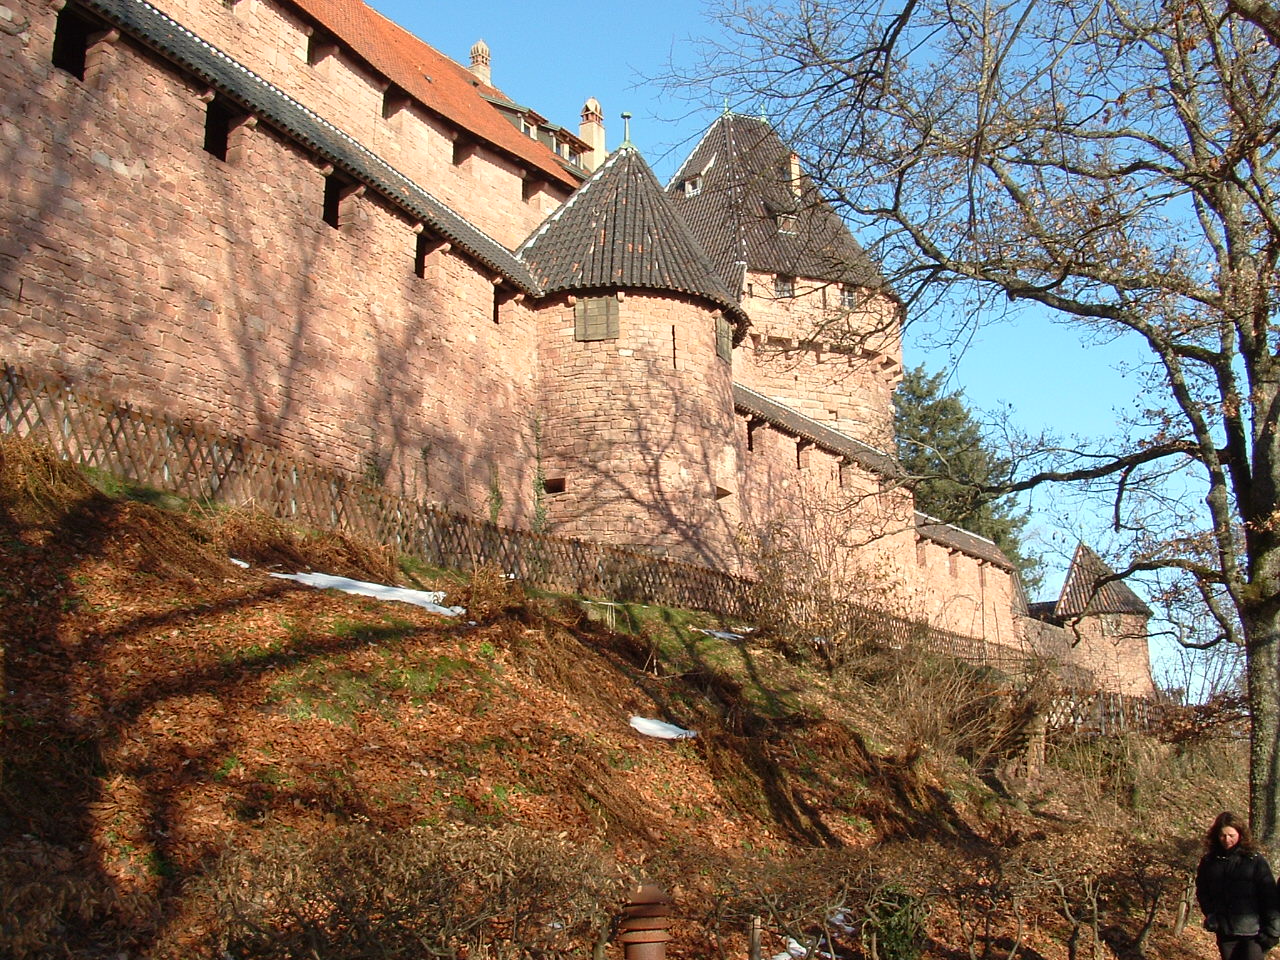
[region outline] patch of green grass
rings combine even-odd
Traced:
[[[213,773],[213,780],[221,781],[225,779],[237,770],[243,769],[243,764],[238,756],[233,754],[227,756]]]
[[[424,659],[419,663],[402,666],[391,672],[391,683],[393,688],[406,691],[416,703],[433,695],[446,680],[471,668],[468,661],[444,655]]]

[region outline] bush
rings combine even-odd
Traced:
[[[600,859],[560,839],[544,837],[521,828],[441,828],[382,833],[368,826],[352,826],[310,842],[283,834],[270,837],[261,852],[233,854],[223,859],[206,884],[217,914],[215,949],[245,960],[282,960],[299,957],[326,960],[420,958],[424,956],[484,955],[496,958],[582,956],[607,932],[623,893],[619,879]]]
[[[868,902],[862,932],[863,944],[871,960],[917,960],[923,952],[927,939],[925,926],[928,916],[928,907],[925,901],[896,885],[891,884],[875,892]]]

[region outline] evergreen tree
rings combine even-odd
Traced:
[[[1041,582],[1040,561],[1024,554],[1020,538],[1029,514],[1018,507],[1014,496],[985,498],[977,487],[997,484],[1012,474],[1010,459],[1000,456],[969,408],[961,391],[944,392],[942,373],[929,375],[921,365],[907,371],[895,394],[895,422],[899,459],[909,475],[920,478],[914,488],[917,509],[930,516],[994,541],[1017,568],[1028,591],[1034,591]]]

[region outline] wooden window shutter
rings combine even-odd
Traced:
[[[575,304],[575,341],[591,341],[617,339],[619,335],[618,312],[618,300],[614,297],[578,299]]]
[[[731,361],[732,353],[732,327],[728,319],[720,315],[716,320],[716,352],[718,357],[726,362]]]

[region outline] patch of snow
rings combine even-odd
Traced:
[[[244,569],[248,569],[251,565],[249,563],[234,557],[227,558],[235,565]]]
[[[697,731],[688,730],[659,720],[632,715],[629,721],[631,727],[644,735],[657,738],[671,740],[696,738]]]
[[[692,628],[697,632],[713,637],[726,640],[742,640],[746,638],[742,634],[728,631],[710,630],[699,628]]]
[[[272,577],[294,581],[320,589],[335,589],[352,594],[372,597],[376,599],[414,604],[437,614],[454,617],[466,612],[462,606],[442,606],[445,595],[443,591],[424,591],[365,582],[321,573],[304,573],[290,574],[270,573]]]

